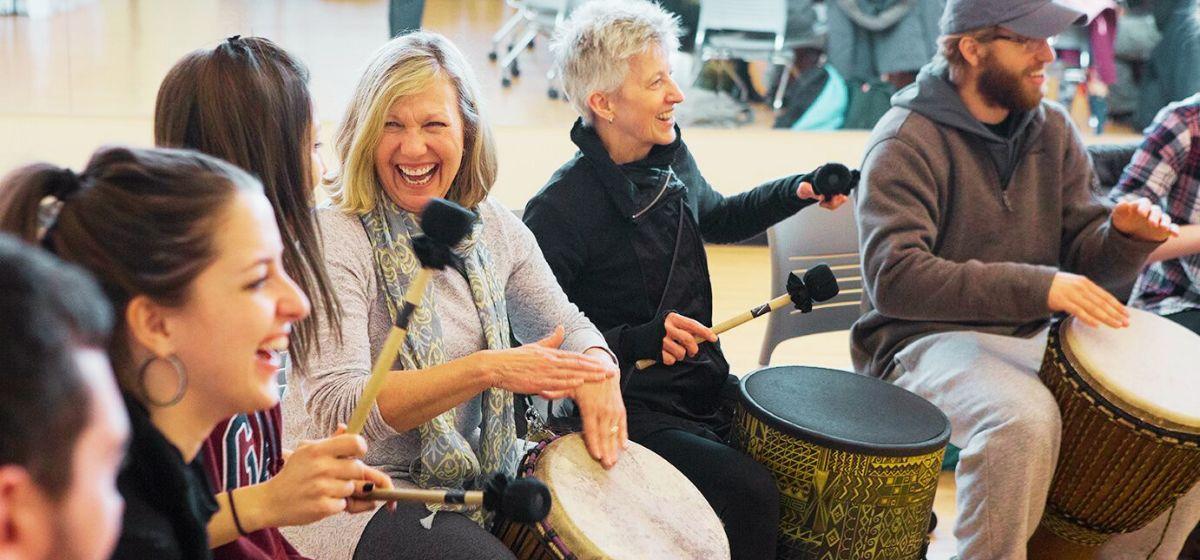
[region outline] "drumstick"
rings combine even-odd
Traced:
[[[376,360],[362,394],[349,420],[346,433],[359,434],[391,368],[404,341],[410,319],[420,305],[433,270],[443,270],[456,259],[450,249],[466,236],[475,217],[473,213],[452,202],[436,198],[430,200],[421,214],[421,224],[424,234],[412,237],[413,249],[422,267],[403,298],[403,304]]]
[[[836,296],[839,291],[837,281],[829,267],[823,263],[806,271],[802,280],[793,272],[788,274],[787,293],[715,325],[712,330],[715,334],[719,335],[751,320],[777,310],[791,303],[802,312],[807,313],[813,309],[813,302],[826,301]],[[635,366],[639,371],[656,364],[658,360],[644,359],[636,362]],[[696,343],[705,342],[703,338],[695,337]]]
[[[536,478],[519,478],[511,480],[503,473],[495,473],[486,482],[483,490],[445,490],[400,488],[396,489],[379,489],[366,493],[361,499],[383,501],[406,501],[433,504],[465,505],[471,507],[482,507],[486,510],[496,512],[518,523],[530,523],[543,520],[548,515],[551,504],[551,495],[546,485]]]

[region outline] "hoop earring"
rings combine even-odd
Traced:
[[[185,394],[188,387],[188,380],[186,368],[182,362],[174,355],[164,357],[154,356],[145,361],[139,370],[138,381],[139,389],[149,404],[163,408],[172,406],[179,403]],[[146,384],[146,375],[150,365],[159,360],[164,360],[173,368],[178,379],[178,388],[175,394],[168,400],[164,402],[157,402],[153,400]]]

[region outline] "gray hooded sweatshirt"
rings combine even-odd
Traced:
[[[1061,106],[1047,101],[1032,111],[1016,115],[1010,137],[998,136],[970,114],[948,77],[946,63],[939,59],[922,69],[917,82],[894,95],[891,108],[873,130],[865,156],[857,210],[864,285],[863,314],[852,328],[852,355],[857,371],[884,378],[891,372],[893,356],[917,338],[937,332],[969,330],[1015,336],[1031,335],[1045,326],[1050,316],[1048,292],[1055,273],[1061,270],[1083,275],[1110,289],[1132,280],[1156,243],[1135,240],[1111,227],[1108,210],[1090,194],[1091,166],[1080,135]]]

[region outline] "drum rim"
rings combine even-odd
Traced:
[[[543,545],[557,556],[565,559],[572,560],[577,557],[562,539],[557,538],[558,534],[550,520],[549,512],[545,519],[527,525],[542,541]],[[572,434],[554,435],[554,436],[539,442],[532,448],[525,452],[519,462],[517,470],[517,476],[525,478],[533,478],[539,480],[536,470],[542,456],[553,443]],[[554,501],[552,496],[552,509]]]
[[[1072,323],[1076,320],[1072,316],[1057,319],[1052,327],[1057,348],[1063,357],[1063,370],[1068,376],[1076,381],[1076,385],[1097,403],[1114,415],[1133,424],[1136,428],[1149,431],[1161,437],[1169,437],[1200,445],[1200,428],[1191,428],[1165,418],[1150,414],[1142,407],[1123,398],[1097,380],[1082,367],[1063,332],[1068,322]],[[1145,416],[1132,413],[1130,410],[1141,412]]]
[[[1144,414],[1134,415],[1146,423],[1161,427],[1167,431],[1200,436],[1200,425],[1190,425],[1150,410],[1147,405],[1140,404],[1132,399],[1126,398],[1107,386],[1090,373],[1084,372],[1083,378],[1087,381],[1088,385],[1096,389],[1104,396],[1107,403],[1127,405],[1131,409]],[[1068,320],[1073,324],[1078,320],[1074,317],[1069,316],[1059,319],[1054,327],[1059,330],[1058,336],[1060,340],[1059,346],[1075,370],[1082,370],[1082,361],[1077,359],[1074,352],[1069,349],[1064,335],[1061,331]],[[1155,319],[1169,320],[1144,310],[1136,309],[1131,309],[1132,312],[1140,313]],[[1171,329],[1178,326],[1171,322]],[[1177,327],[1185,330],[1182,326]]]
[[[601,557],[603,552],[600,546],[573,520],[569,518],[554,520],[562,523],[551,523],[556,507],[561,512],[562,508],[552,486],[552,509],[545,519],[530,525],[542,539],[543,543],[568,560],[579,558],[581,554],[586,558]],[[544,477],[539,476],[538,467],[544,454],[561,441],[574,437],[582,440],[582,431],[564,434],[556,435],[538,444],[522,457],[518,470],[521,476],[536,478],[545,481]],[[716,527],[724,526],[719,516],[696,486],[680,471],[676,469],[680,477],[694,488],[717,522]],[[586,541],[574,543],[579,550],[572,549],[565,540],[559,538],[560,532],[566,530],[573,540]],[[655,452],[631,440],[630,447],[635,446],[657,456]],[[726,537],[726,550],[731,552],[731,545]],[[554,536],[554,541],[547,539],[548,535]],[[530,455],[536,449],[536,455]]]
[[[765,424],[780,432],[814,444],[849,453],[871,456],[892,457],[913,457],[935,452],[945,447],[949,443],[951,432],[951,425],[948,417],[943,411],[927,399],[888,382],[852,372],[822,367],[799,365],[763,367],[744,376],[739,382],[739,404],[746,407],[753,415]],[[868,382],[882,383],[916,396],[939,415],[944,424],[944,429],[937,436],[926,441],[903,444],[879,444],[856,441],[820,433],[803,426],[799,426],[765,409],[749,396],[746,382],[755,375],[770,370],[796,367],[811,370],[854,376]]]

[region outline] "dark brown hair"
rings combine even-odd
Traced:
[[[233,37],[214,48],[197,50],[185,56],[170,70],[159,89],[155,114],[155,141],[158,146],[194,149],[228,161],[258,176],[274,210],[277,224],[284,240],[283,267],[310,299],[321,306],[327,324],[340,334],[340,311],[323,263],[319,226],[315,218],[310,143],[314,134],[311,97],[307,88],[308,72],[304,65],[270,40],[254,37]],[[311,317],[297,323],[290,344],[295,366],[302,367],[316,341]]]
[[[0,363],[0,460],[0,466],[14,464],[23,467],[46,495],[57,501],[70,490],[76,442],[89,425],[93,400],[89,385],[79,373],[75,355],[79,347],[105,347],[111,327],[111,310],[95,281],[79,268],[62,262],[46,252],[5,234],[0,234]]]
[[[115,325],[108,352],[123,388],[138,394],[129,377],[132,373],[124,309],[136,295],[144,295],[165,306],[178,306],[186,303],[193,280],[214,261],[213,234],[225,208],[238,191],[261,192],[261,186],[252,176],[228,163],[193,151],[107,147],[96,151],[81,175],[49,164],[35,164],[19,168],[0,182],[0,229],[41,244],[65,260],[76,263],[94,275],[113,308]],[[46,208],[60,204],[56,217],[47,218]]]

